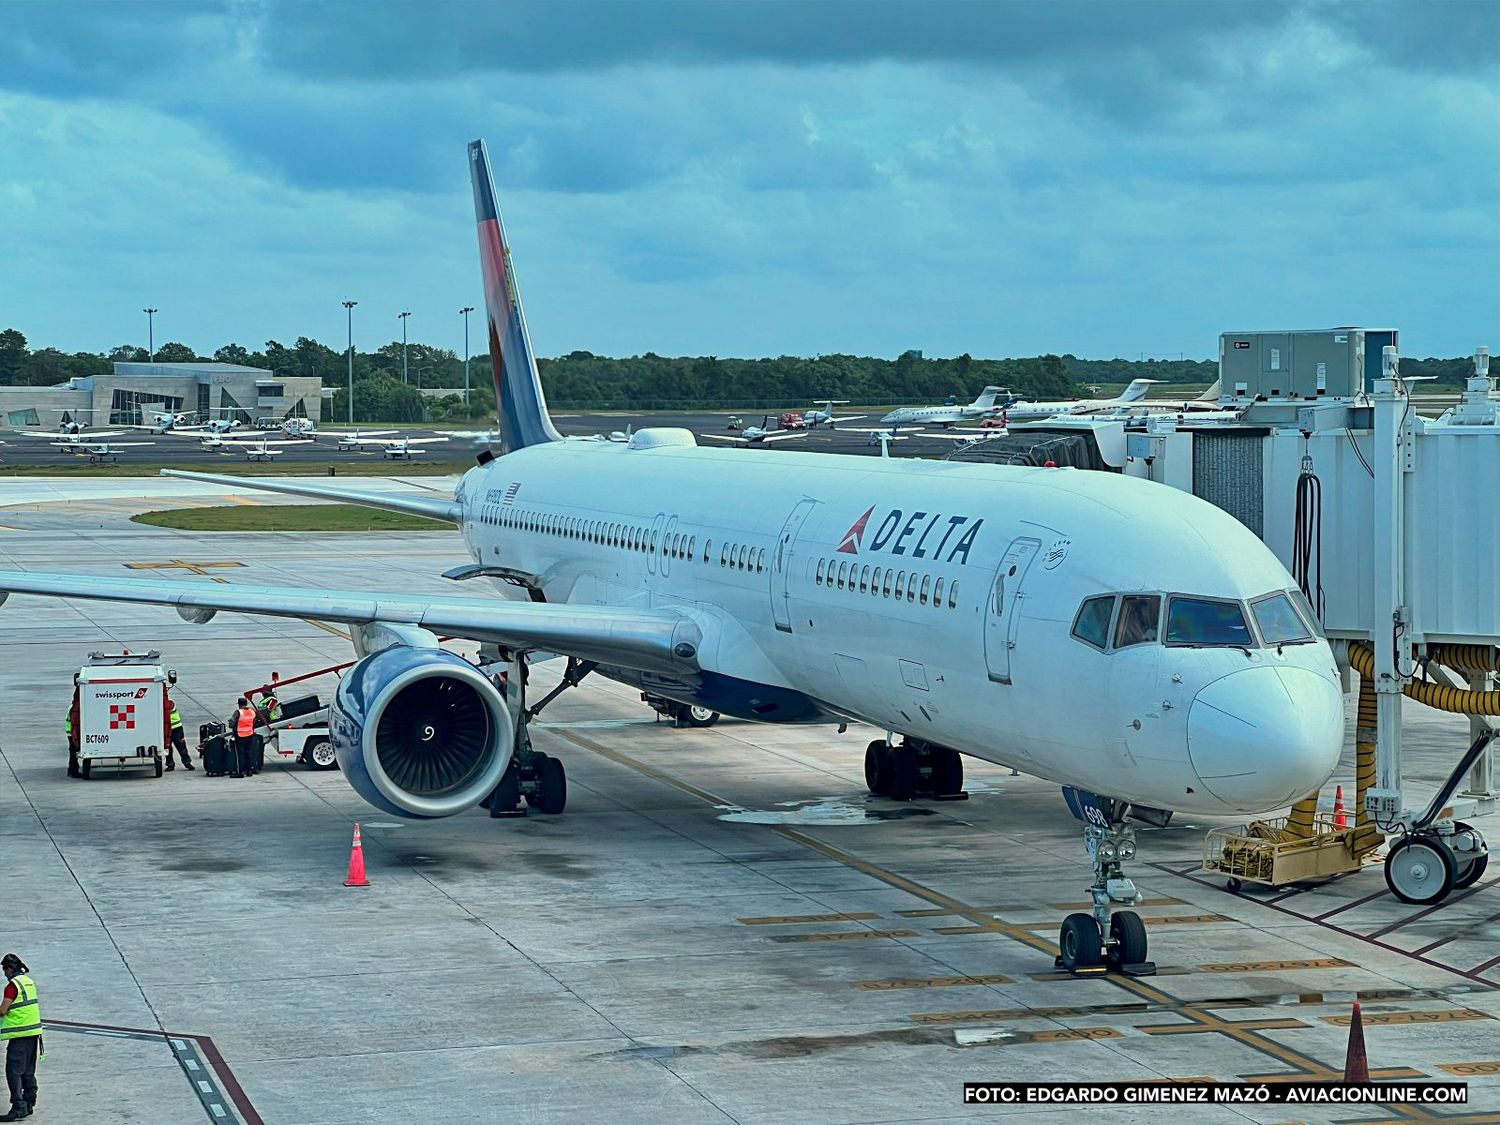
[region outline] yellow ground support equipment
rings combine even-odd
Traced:
[[[1239,828],[1210,830],[1205,841],[1203,871],[1227,877],[1229,890],[1237,891],[1244,882],[1275,886],[1333,877],[1359,870],[1363,859],[1355,850],[1355,831],[1352,827],[1336,828],[1332,815],[1319,813],[1314,816],[1311,835],[1297,831],[1286,817],[1261,820]]]

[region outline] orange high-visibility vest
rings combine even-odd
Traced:
[[[255,721],[255,711],[249,707],[237,709],[236,736],[243,738],[249,737],[254,733]]]

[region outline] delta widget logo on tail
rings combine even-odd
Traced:
[[[869,543],[868,552],[879,552],[889,547],[889,554],[938,561],[967,563],[970,551],[984,522],[983,518],[916,511],[907,516],[901,509],[892,509],[880,522]],[[836,553],[859,555],[864,545],[864,534],[876,508],[873,504],[853,523],[843,536]],[[907,542],[915,535],[915,542]]]

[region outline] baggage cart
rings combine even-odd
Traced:
[[[1330,878],[1359,870],[1363,859],[1354,851],[1354,826],[1338,827],[1330,814],[1319,813],[1314,816],[1313,834],[1309,836],[1293,835],[1288,829],[1288,817],[1271,818],[1235,828],[1211,830],[1206,837],[1202,869],[1205,873],[1225,876],[1229,891],[1237,891],[1247,882],[1273,887],[1313,880]]]
[[[152,650],[142,654],[92,652],[78,674],[80,726],[78,759],[83,778],[90,778],[98,768],[147,768],[158,778],[163,773],[162,748],[165,738],[164,705],[169,678],[167,670],[160,664],[160,651]]]

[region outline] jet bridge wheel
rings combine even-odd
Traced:
[[[1388,886],[1397,898],[1408,904],[1432,905],[1445,899],[1455,886],[1456,864],[1449,849],[1433,837],[1413,835],[1404,838],[1390,848],[1385,863],[1385,876]]]
[[[1454,889],[1464,889],[1471,886],[1483,876],[1488,864],[1488,852],[1483,852],[1470,860],[1467,867],[1461,867],[1454,881]],[[1456,834],[1470,833],[1478,839],[1482,847],[1483,837],[1467,822],[1455,822]]]

